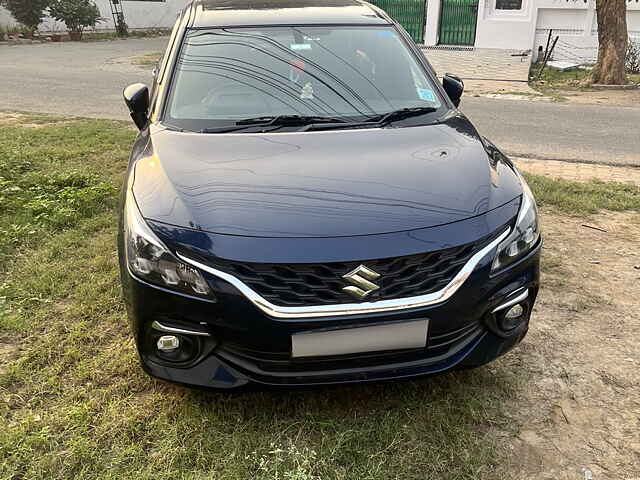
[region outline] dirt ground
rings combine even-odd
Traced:
[[[478,96],[485,96],[490,97],[494,95],[512,95],[516,96],[520,95],[527,96],[534,96],[532,95],[543,97],[539,93],[531,88],[528,83],[524,82],[508,81],[473,80],[472,80],[465,80],[465,95]]]
[[[474,96],[510,100],[536,101],[547,102],[559,102],[573,104],[592,104],[615,106],[640,106],[640,89],[624,90],[572,90],[556,89],[540,92],[531,88],[528,84],[511,82],[480,82],[466,87],[466,94]]]
[[[513,402],[512,420],[521,426],[514,440],[507,442],[507,479],[613,479],[636,480],[640,478],[640,306],[640,252],[637,245],[640,235],[640,213],[604,213],[590,218],[588,223],[608,231],[603,232],[584,227],[585,219],[557,215],[543,210],[542,217],[545,244],[543,259],[542,289],[534,312],[530,333],[519,349],[504,359],[510,368],[522,370],[526,379]]]
[[[557,95],[564,98],[566,102],[577,104],[600,104],[625,106],[629,105],[640,105],[640,89],[634,89],[632,90],[587,90],[583,91],[567,90],[560,90],[556,91]]]
[[[0,128],[5,125],[14,125],[19,123],[21,127],[28,128],[42,128],[55,124],[59,125],[69,123],[73,120],[64,120],[47,117],[38,114],[34,114],[0,111]]]
[[[528,337],[518,350],[504,359],[510,368],[523,370],[527,379],[514,401],[512,418],[520,427],[515,439],[507,443],[508,467],[507,479],[592,479],[639,480],[640,474],[640,212],[613,213],[608,211],[588,218],[563,216],[542,210],[541,216],[545,244],[543,252],[542,286]],[[640,185],[640,169],[551,161],[516,159],[516,163],[522,170],[551,177],[582,181],[593,179],[620,181]]]
[[[590,104],[616,106],[640,106],[640,88],[619,90],[568,88],[555,88],[535,87],[541,90],[532,88],[528,83],[515,81],[466,80],[465,85],[465,95],[470,96],[500,99],[542,102],[559,102],[573,104]]]

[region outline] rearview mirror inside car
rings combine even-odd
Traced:
[[[130,112],[131,117],[138,128],[141,130],[147,125],[148,121],[149,99],[149,94],[148,87],[141,83],[135,83],[125,88],[123,92],[123,96],[126,104]]]
[[[460,103],[464,90],[464,83],[462,79],[454,75],[448,73],[443,76],[443,86],[446,92],[456,107],[458,107]]]

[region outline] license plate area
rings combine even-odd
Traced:
[[[396,350],[426,348],[429,323],[429,319],[421,319],[405,322],[323,331],[307,332],[295,334],[291,336],[292,352],[292,358],[298,358],[321,357]]]

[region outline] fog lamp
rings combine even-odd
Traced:
[[[505,331],[509,331],[513,330],[519,326],[526,318],[527,308],[522,304],[516,304],[508,309],[506,312],[501,315],[498,315],[498,323],[500,328]]]
[[[162,352],[168,353],[177,350],[180,346],[180,340],[178,337],[171,335],[161,336],[157,341],[157,349]]]
[[[505,316],[506,319],[514,319],[518,318],[522,316],[524,312],[524,308],[519,304],[517,304],[509,309]]]

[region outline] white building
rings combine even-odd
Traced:
[[[464,45],[480,48],[492,48],[516,50],[533,50],[534,56],[540,46],[546,48],[549,31],[552,30],[552,35],[560,37],[555,55],[568,60],[591,60],[597,56],[598,39],[595,0],[428,0],[425,28],[424,42],[427,46]],[[640,0],[627,0],[627,24],[630,37],[640,42]],[[471,4],[472,16],[455,10],[466,4]],[[463,32],[456,35],[456,29]]]

